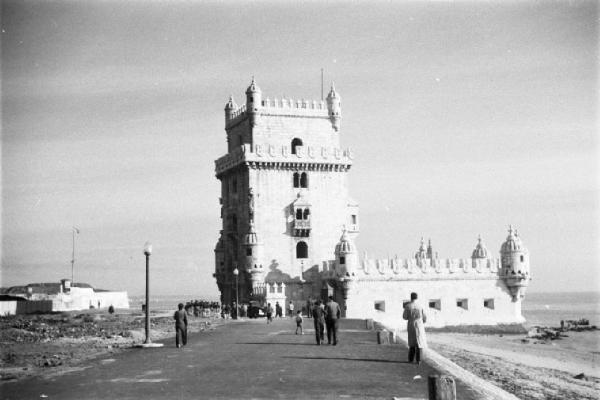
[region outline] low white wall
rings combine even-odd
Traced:
[[[90,288],[72,288],[69,293],[61,293],[52,299],[53,305],[53,311],[60,311],[83,310],[92,308],[107,308],[111,305],[115,308],[129,308],[129,300],[127,296],[127,292],[95,292]]]
[[[0,301],[0,316],[27,314],[37,312],[51,312],[53,304],[52,301],[46,300],[35,300],[31,301]]]
[[[526,320],[521,316],[521,300],[513,302],[510,294],[502,281],[495,279],[478,279],[476,280],[436,280],[390,281],[359,281],[354,283],[348,294],[347,305],[347,316],[353,318],[370,318],[384,322],[400,329],[405,329],[406,325],[402,318],[404,303],[410,301],[410,292],[416,292],[427,318],[426,326],[435,327],[441,327],[451,325],[488,325],[522,323]],[[466,299],[467,309],[457,306],[457,300]],[[429,308],[429,302],[435,302],[441,309]],[[379,303],[380,307],[384,305],[385,311],[375,310],[375,303]],[[493,308],[483,306],[487,299],[489,307],[493,302]]]
[[[0,316],[16,315],[17,304],[17,301],[0,301]]]

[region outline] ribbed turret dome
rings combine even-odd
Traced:
[[[472,256],[472,258],[488,258],[488,254],[489,254],[487,249],[483,243],[481,238],[479,235],[478,239],[478,243],[473,251]]]
[[[258,240],[258,236],[255,230],[253,221],[251,220],[249,224],[249,226],[248,233],[244,236],[244,240],[243,244],[246,245],[255,245],[259,244]]]
[[[232,94],[226,104],[225,109],[228,110],[236,109],[238,107],[234,99]]]
[[[255,92],[261,92],[261,90],[256,83],[254,77],[253,77],[250,85],[247,89],[245,94],[249,94]]]
[[[330,91],[327,96],[328,99],[336,99],[341,100],[340,95],[336,92],[333,81],[331,87]]]
[[[502,244],[501,248],[501,252],[503,253],[519,251],[526,251],[518,234],[516,230],[513,230],[512,226],[509,226],[509,234],[507,237],[506,241]]]
[[[355,245],[352,240],[347,233],[347,232],[344,228],[344,230],[335,250],[336,254],[345,253],[354,253],[357,251]]]

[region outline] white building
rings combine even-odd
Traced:
[[[246,92],[246,104],[237,106],[232,96],[225,107],[225,125],[228,153],[216,161],[216,176],[221,182],[221,208],[222,228],[215,252],[215,276],[224,304],[235,302],[237,287],[240,303],[254,298],[284,305],[291,300],[298,310],[307,305],[307,300],[334,296],[348,317],[366,318],[401,315],[403,304],[410,299],[410,292],[417,292],[421,300],[429,305],[430,325],[522,323],[521,302],[530,277],[528,254],[516,232],[511,229],[498,259],[493,259],[480,240],[469,259],[438,259],[430,245],[425,249],[424,242],[413,259],[370,260],[366,256],[360,261],[354,241],[359,232],[358,204],[349,196],[347,180],[354,152],[340,147],[341,100],[333,85],[325,101],[317,101],[264,98],[254,79]]]
[[[129,301],[127,292],[118,292],[96,289],[84,283],[79,283],[72,285],[70,279],[63,279],[58,283],[45,283],[29,284],[25,286],[18,286],[9,288],[7,294],[21,297],[27,300],[26,302],[5,302],[2,306],[2,315],[11,314],[28,313],[38,311],[47,312],[58,311],[86,310],[91,308],[98,309],[108,309],[111,305],[115,309],[125,309],[129,308]]]

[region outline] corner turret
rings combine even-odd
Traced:
[[[333,82],[332,81],[331,89],[327,97],[327,104],[329,116],[330,120],[335,131],[338,131],[340,127],[341,115],[341,99],[339,95],[335,90]]]
[[[256,123],[256,116],[259,109],[262,105],[262,93],[260,89],[256,83],[253,76],[250,86],[246,89],[246,111],[248,115],[251,126],[254,127]]]
[[[502,245],[500,250],[501,256],[501,275],[510,291],[514,302],[523,298],[530,279],[530,274],[528,250],[524,247],[520,238],[516,230],[509,226],[509,234],[506,240]]]
[[[354,276],[359,265],[356,246],[348,234],[345,226],[343,232],[335,249],[336,265],[336,271],[343,277],[350,278]]]
[[[253,288],[263,282],[264,269],[262,263],[262,245],[259,241],[258,236],[255,230],[253,221],[250,220],[248,232],[244,237],[242,244],[245,252],[245,270],[250,274]]]
[[[234,99],[232,94],[225,106],[225,114],[226,122],[232,118],[233,116],[233,111],[235,111],[238,107]]]

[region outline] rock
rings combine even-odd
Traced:
[[[581,374],[576,375],[573,377],[574,379],[585,380],[587,381],[588,380],[584,373],[579,373]]]

